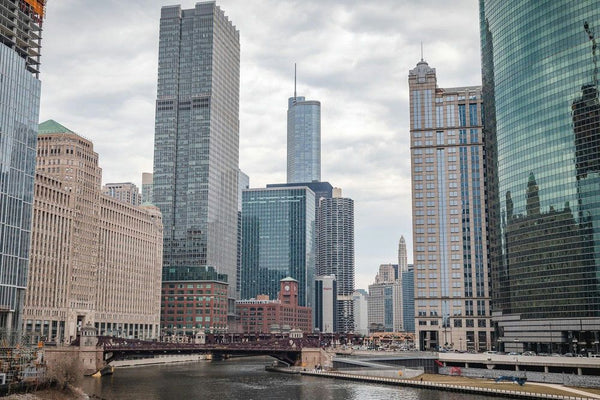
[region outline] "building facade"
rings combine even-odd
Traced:
[[[230,298],[236,297],[237,247],[239,131],[239,92],[240,58],[239,33],[214,1],[196,3],[195,8],[183,10],[180,6],[169,6],[161,8],[159,52],[158,88],[156,106],[154,164],[154,203],[162,211],[165,230],[164,247],[164,268],[202,266],[209,265],[228,276]]]
[[[403,327],[404,331],[414,333],[415,331],[415,309],[414,286],[414,272],[413,265],[408,264],[406,271],[401,273],[402,295],[402,311]]]
[[[368,307],[368,293],[363,289],[357,289],[353,294],[353,300],[354,304],[353,308],[354,312],[354,333],[365,336],[369,334]]]
[[[276,298],[279,288],[279,281],[288,276],[299,281],[299,305],[309,307],[313,305],[312,299],[314,292],[315,262],[315,243],[314,239],[315,225],[314,194],[308,187],[288,187],[282,188],[248,189],[243,191],[242,220],[242,269],[241,298],[246,299],[254,298],[260,294],[265,294],[272,298]]]
[[[487,248],[486,201],[484,186],[484,153],[482,132],[481,87],[438,88],[436,72],[422,59],[409,74],[413,218],[413,249],[415,270],[416,334],[420,350],[439,347],[485,350],[492,348],[489,302],[490,298]]]
[[[351,332],[354,328],[353,298],[355,277],[354,248],[354,203],[352,199],[341,197],[341,189],[336,196],[329,198],[321,198],[317,212],[316,227],[317,248],[316,271],[317,275],[335,275],[337,286],[337,319],[336,332]]]
[[[324,275],[315,277],[315,303],[314,308],[315,324],[315,328],[324,333],[331,333],[338,332],[338,302],[337,283],[335,275]]]
[[[24,295],[27,284],[27,278],[30,249],[31,228],[35,167],[35,148],[39,116],[41,83],[38,79],[40,62],[41,28],[44,11],[43,1],[33,1],[0,0],[0,102],[0,175],[0,330],[12,331],[20,328]]]
[[[136,206],[141,205],[142,201],[142,197],[137,186],[129,181],[125,183],[109,183],[105,184],[102,188],[102,192],[103,194],[114,198],[120,201],[128,203]]]
[[[305,97],[299,97],[295,96],[288,99],[287,124],[287,183],[295,183],[320,181],[321,177],[321,106],[319,101],[305,100]]]
[[[196,266],[187,268],[172,267],[163,272],[162,283],[161,314],[162,337],[167,339],[196,337],[198,332],[211,333],[228,333],[228,276],[219,273],[211,266]]]
[[[260,295],[255,298],[247,300],[240,300],[236,302],[236,307],[238,311],[240,320],[239,324],[241,332],[247,334],[267,334],[272,333],[277,334],[284,333],[288,333],[293,330],[299,330],[306,333],[312,332],[312,308],[300,306],[298,302],[300,293],[298,282],[294,279],[288,277],[281,280],[277,300],[270,300],[268,295]]]
[[[153,203],[153,174],[145,172],[142,175],[142,188],[141,193],[142,199],[142,203],[146,203],[151,204]]]
[[[402,286],[399,280],[391,282],[369,284],[368,303],[368,326],[370,332],[399,332],[403,331],[402,306]]]
[[[506,9],[501,1],[480,0],[482,64],[488,187],[491,263],[493,290],[493,319],[498,347],[505,351],[532,351],[554,353],[575,352],[597,352],[600,336],[600,296],[598,276],[600,265],[600,102],[598,94],[597,42],[600,31],[600,10],[596,1],[565,2],[541,1],[521,4],[513,10]]]
[[[25,332],[34,337],[45,337],[50,341],[67,343],[76,338],[81,327],[91,324],[97,328],[99,334],[148,339],[157,338],[159,331],[162,248],[162,226],[160,212],[154,207],[137,207],[101,194],[101,171],[98,165],[98,155],[94,152],[92,143],[52,120],[39,125],[30,268],[23,313]]]

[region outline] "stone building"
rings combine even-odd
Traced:
[[[162,246],[162,229],[161,214],[155,206],[137,207],[101,194],[101,170],[98,166],[98,156],[91,142],[52,120],[40,124],[37,151],[37,169],[35,181],[30,267],[23,314],[23,329],[34,337],[45,337],[48,341],[69,342],[77,336],[81,327],[91,324],[98,330],[98,334],[150,339],[158,337],[159,329]]]

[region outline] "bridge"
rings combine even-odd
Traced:
[[[166,342],[134,340],[111,337],[98,337],[97,347],[102,349],[104,362],[108,363],[112,361],[133,358],[150,358],[160,355],[187,354],[211,354],[213,359],[220,359],[229,357],[252,356],[260,356],[264,355],[273,357],[289,365],[293,365],[300,362],[303,349],[308,348],[314,349],[319,347],[319,339],[311,339],[270,338],[265,340],[223,343],[188,343]]]
[[[151,358],[159,356],[173,355],[210,354],[212,359],[221,359],[231,357],[254,356],[270,356],[288,365],[303,365],[313,367],[317,365],[330,365],[332,356],[325,352],[320,346],[321,342],[318,338],[293,338],[277,336],[251,338],[244,338],[227,342],[212,340],[208,343],[147,341],[95,335],[95,329],[88,330],[83,328],[82,334],[69,346],[44,346],[44,357],[49,364],[54,363],[68,365],[72,362],[78,360],[83,369],[84,374],[88,375],[104,369],[113,361],[130,359]]]

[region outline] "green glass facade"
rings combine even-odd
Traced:
[[[272,299],[276,299],[280,288],[280,280],[286,277],[291,277],[299,282],[298,302],[300,306],[313,306],[315,267],[315,224],[314,193],[307,187],[287,187],[283,188],[249,189],[242,192],[242,242],[241,295],[242,299],[256,298],[257,295],[266,294]]]
[[[591,0],[574,2],[549,0],[513,2],[498,0],[480,0],[484,111],[484,132],[486,144],[491,266],[492,270],[493,318],[497,323],[496,337],[500,343],[518,343],[517,349],[527,348],[540,351],[591,350],[598,347],[600,304],[598,275],[600,271],[600,107],[598,96],[598,77],[596,39],[594,31],[600,36],[600,2]]]

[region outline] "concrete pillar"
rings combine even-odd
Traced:
[[[519,371],[520,370],[518,364],[516,364],[515,367],[515,371]]]
[[[549,373],[549,367],[548,366],[544,366],[544,373]]]
[[[580,367],[577,368],[577,373],[578,375],[582,375],[582,368]]]

